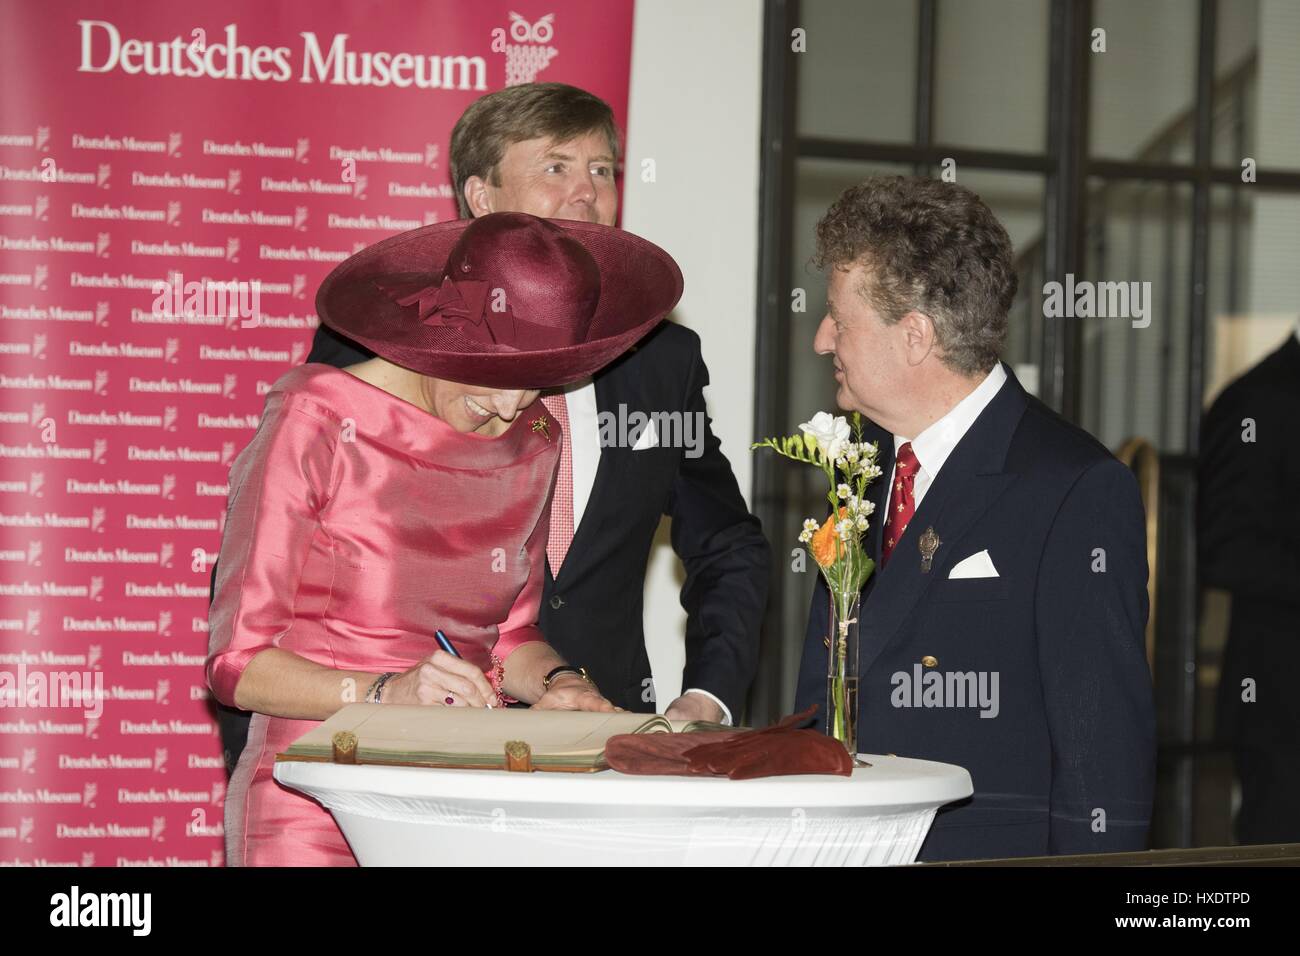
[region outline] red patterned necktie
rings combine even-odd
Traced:
[[[896,544],[902,537],[915,510],[914,483],[919,466],[910,442],[905,442],[899,447],[896,458],[893,484],[890,497],[889,511],[883,529],[881,560],[882,569],[889,559]]]
[[[550,514],[550,529],[547,550],[548,559],[553,577],[557,576],[574,534],[574,519],[572,453],[569,435],[570,428],[565,396],[561,394],[542,396],[543,404],[560,425],[562,434],[559,471]]]

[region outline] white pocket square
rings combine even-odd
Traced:
[[[659,446],[659,438],[655,421],[652,417],[648,422],[633,446],[633,450],[643,450]]]
[[[994,578],[999,577],[987,550],[983,550],[962,560],[953,567],[948,575],[949,579],[975,578]]]

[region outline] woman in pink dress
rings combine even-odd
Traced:
[[[681,273],[663,250],[620,230],[583,222],[549,221],[518,213],[499,213],[405,232],[361,251],[336,268],[320,287],[316,307],[323,321],[374,351],[378,357],[343,370],[312,363],[289,370],[271,388],[257,432],[231,466],[229,503],[209,621],[208,683],[218,701],[254,712],[246,746],[232,777],[224,808],[228,865],[355,865],[355,858],[329,812],[313,799],[277,784],[272,775],[275,754],[347,703],[358,700],[436,706],[500,706],[517,700],[539,708],[613,710],[580,668],[570,668],[547,644],[536,623],[544,577],[550,508],[561,448],[560,426],[536,400],[539,390],[584,378],[625,351],[668,313],[681,295]],[[459,659],[438,648],[437,629],[458,649]]]

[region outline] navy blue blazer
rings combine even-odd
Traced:
[[[974,797],[939,809],[918,861],[1145,850],[1155,776],[1155,705],[1143,642],[1148,609],[1144,510],[1133,473],[1089,435],[1026,393],[1007,367],[1008,380],[958,443],[922,500],[883,572],[878,568],[864,589],[860,616],[859,751],[960,764],[972,774]],[[818,574],[796,696],[796,712],[815,702],[825,709],[829,593]],[[878,563],[894,438],[877,427],[867,438],[879,441],[884,478],[874,482],[876,509],[867,546]],[[948,579],[955,563],[987,549],[998,577]],[[930,571],[924,573],[917,539],[932,526],[940,540]]]

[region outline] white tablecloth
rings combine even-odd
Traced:
[[[306,793],[331,810],[361,865],[838,865],[913,863],[938,807],[973,794],[971,778],[964,768],[936,762],[863,754],[870,767],[856,769],[850,778],[826,775],[783,776],[752,780],[624,775],[613,771],[585,774],[452,770],[282,761],[274,767],[277,781]]]

